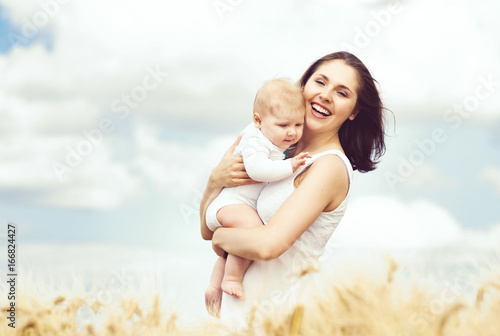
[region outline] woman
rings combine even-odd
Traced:
[[[228,150],[218,166],[212,171],[200,207],[202,237],[207,240],[212,238],[213,248],[219,256],[227,253],[254,260],[244,278],[243,284],[246,295],[244,302],[225,295],[223,299],[221,316],[225,321],[244,326],[250,314],[254,322],[260,319],[271,318],[273,314],[287,312],[300,301],[300,297],[311,284],[310,274],[323,252],[327,242],[344,214],[351,187],[352,171],[368,172],[374,169],[384,151],[383,108],[373,77],[358,58],[347,52],[338,52],[321,57],[309,67],[300,80],[306,105],[305,123],[303,135],[294,152],[308,152],[313,157],[290,177],[267,185],[259,196],[257,211],[264,225],[253,228],[235,229],[220,228],[212,233],[205,224],[206,208],[224,187],[253,183],[245,172],[241,157],[232,157],[232,152],[238,141]]]

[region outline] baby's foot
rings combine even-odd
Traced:
[[[245,299],[244,298],[244,293],[242,283],[241,281],[229,280],[224,280],[221,285],[222,290],[226,293],[230,295],[232,295],[241,300]]]
[[[218,318],[220,317],[221,304],[222,296],[222,290],[219,288],[209,285],[206,290],[205,293],[205,302],[207,311],[209,314]]]

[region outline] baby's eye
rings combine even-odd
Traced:
[[[280,124],[279,126],[283,128],[287,127],[287,125],[285,124]]]
[[[301,123],[297,123],[295,126],[297,127],[301,127],[303,125]]]

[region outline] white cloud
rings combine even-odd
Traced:
[[[215,164],[231,141],[221,140],[208,144],[186,145],[182,136],[166,141],[160,134],[161,128],[178,127],[180,132],[193,130],[193,124],[216,133],[221,127],[248,119],[254,94],[263,81],[277,75],[296,79],[314,59],[334,50],[343,43],[352,43],[357,30],[373,20],[371,9],[383,10],[386,6],[377,1],[361,0],[355,2],[362,7],[319,0],[315,3],[265,2],[241,2],[221,21],[210,2],[169,2],[153,0],[67,1],[49,9],[40,7],[42,2],[25,2],[14,0],[0,0],[11,20],[22,30],[34,22],[35,16],[52,11],[48,23],[39,26],[53,35],[53,49],[49,51],[38,43],[0,56],[0,96],[2,100],[0,133],[0,187],[26,190],[26,200],[61,206],[106,208],[122,204],[136,195],[140,185],[147,181],[163,191],[175,184],[189,187],[198,184],[208,171],[200,169],[199,161]],[[471,16],[466,5],[451,6],[442,1],[433,5],[437,9],[430,14],[427,4],[411,3],[374,37],[366,48],[361,48],[360,56],[374,72],[391,102],[406,104],[432,104],[442,98],[449,99],[448,88],[460,99],[475,89],[466,85],[480,74],[491,72],[496,61],[493,56],[485,56],[478,62],[478,55],[489,55],[492,47],[488,36],[476,22],[489,13],[480,9]],[[151,91],[119,128],[75,170],[64,184],[55,183],[51,162],[65,157],[66,146],[74,146],[84,139],[83,131],[97,127],[100,120],[112,112],[113,102],[142,83],[148,66],[159,67],[170,75],[155,90]],[[425,166],[408,181],[418,185],[438,183],[441,175],[433,166]],[[119,160],[119,147],[112,139],[127,139],[131,147],[129,160]],[[29,190],[50,190],[44,197],[30,195]],[[442,32],[449,43],[443,43],[438,31]],[[410,114],[418,116],[423,111],[411,110]],[[442,72],[434,65],[446,66]],[[76,197],[69,196],[72,189]],[[386,48],[383,53],[376,48]]]
[[[379,197],[363,197],[353,200],[349,206],[344,218],[331,239],[331,243],[346,247],[378,248],[382,250],[422,248],[440,246],[457,242],[461,237],[460,227],[453,217],[445,210],[432,202],[424,199],[415,201],[407,204],[395,198],[377,196]]]
[[[160,140],[160,127],[138,122],[135,127],[134,135],[138,153],[139,153],[134,163],[143,173],[145,178],[160,191],[164,191],[175,186],[180,187],[186,191],[204,184],[207,179],[211,169],[217,164],[224,153],[235,139],[224,137],[216,139],[205,145],[193,145],[163,141]]]
[[[170,69],[175,82],[165,87],[161,94],[149,96],[147,112],[155,112],[161,106],[168,110],[174,110],[203,94],[214,95],[213,90],[227,90],[226,84],[233,86],[232,80],[251,89],[250,98],[263,80],[279,75],[297,78],[310,62],[344,43],[353,44],[358,29],[364,30],[369,22],[376,22],[373,12],[387,10],[387,5],[358,7],[353,11],[320,0],[317,7],[313,4],[291,4],[284,1],[269,3],[256,2],[235,4],[224,21],[219,18],[210,2],[188,3],[181,2],[171,3],[153,0],[143,1],[90,1],[70,1],[60,6],[58,12],[50,18],[52,33],[54,37],[54,50],[50,53],[34,46],[0,58],[6,85],[3,89],[29,97],[44,93],[68,97],[81,96],[108,108],[114,98],[137,84],[146,65],[158,64],[164,69]],[[395,14],[388,25],[381,28],[380,33],[370,38],[370,44],[359,51],[379,80],[389,99],[404,104],[435,105],[436,100],[447,107],[475,91],[467,84],[476,81],[478,75],[491,73],[497,59],[484,55],[494,55],[488,36],[477,24],[476,19],[485,15],[480,12],[471,15],[467,4],[450,6],[442,1],[432,5],[436,8],[430,12],[425,4],[413,3],[401,5],[401,13]],[[38,11],[42,10],[38,4],[25,5],[20,1],[3,1],[11,13],[11,18],[21,26]],[[451,72],[439,71],[440,75],[435,77],[436,56],[444,60],[438,64],[448,67]],[[415,116],[422,116],[433,109],[410,111]],[[377,5],[375,1],[361,1],[357,4]],[[175,98],[178,93],[186,98],[179,103]],[[379,45],[390,49],[378,54]],[[172,91],[176,93],[165,100],[165,94]],[[236,92],[228,92],[226,99],[231,98]],[[199,116],[204,112],[191,108]],[[202,70],[193,75],[192,68]],[[318,31],[330,32],[326,37]],[[419,24],[426,17],[426,25]],[[271,30],[273,38],[266,38]],[[442,33],[447,42],[442,44]],[[482,62],[474,61],[481,55]],[[493,104],[489,100],[484,106]]]
[[[83,135],[41,137],[29,132],[21,132],[21,134],[0,137],[0,156],[4,161],[0,168],[0,186],[5,190],[17,190],[22,194],[22,198],[16,201],[46,205],[79,208],[91,208],[104,209],[117,206],[130,199],[139,196],[141,192],[138,183],[137,177],[132,176],[128,167],[112,161],[109,147],[103,140],[98,146],[92,145]],[[55,168],[54,163],[60,164],[60,169]],[[84,147],[79,147],[82,143],[86,143]],[[86,152],[78,150],[84,148]]]
[[[465,98],[474,95],[481,82],[478,78],[492,75],[497,83],[500,76],[495,65],[498,52],[492,32],[499,23],[484,19],[484,13],[479,13],[473,2],[463,2],[451,6],[447,1],[433,2],[431,11],[425,3],[413,2],[405,2],[401,4],[402,9],[384,30],[384,34],[381,38],[386,43],[385,48],[393,51],[377,61],[376,65],[379,69],[376,74],[389,100],[393,105],[405,108],[401,117],[409,115],[414,118],[441,118],[444,111],[451,108],[456,104],[463,104]],[[497,107],[499,102],[498,87],[486,100],[481,100],[479,109],[472,113],[471,118],[475,119],[494,118],[498,119],[500,115]],[[498,11],[498,4],[491,2],[486,5],[491,12]],[[413,105],[419,107],[412,110],[406,108]]]
[[[367,251],[396,252],[438,248],[477,249],[497,249],[500,243],[500,223],[494,225],[487,229],[477,230],[465,229],[460,226],[451,214],[437,204],[426,199],[404,202],[393,197],[379,196],[354,198],[350,203],[344,218],[330,240],[327,252],[342,250],[353,251]]]
[[[74,208],[103,209],[110,209],[121,205],[127,201],[135,199],[143,196],[144,192],[140,177],[131,173],[129,167],[113,161],[110,156],[109,150],[104,143],[102,147],[98,147],[91,152],[88,156],[82,158],[82,163],[69,171],[63,178],[63,182],[56,182],[52,184],[49,192],[40,199],[35,200],[40,203]],[[53,169],[53,174],[56,174]],[[67,163],[63,161],[62,164]]]
[[[416,168],[414,173],[405,180],[405,184],[415,187],[427,187],[431,186],[436,187],[444,187],[452,185],[456,182],[450,178],[442,173],[435,165],[429,164],[423,164]]]
[[[472,247],[480,249],[498,248],[500,245],[500,223],[498,223],[485,230],[464,230],[463,238],[461,241],[463,247]]]
[[[0,92],[0,96],[3,104],[0,108],[0,115],[4,121],[0,127],[4,131],[3,135],[15,136],[19,134],[29,133],[33,136],[69,136],[98,127],[100,112],[98,106],[94,102],[84,99],[47,99],[36,101],[32,101]]]
[[[480,173],[479,177],[481,180],[486,182],[492,186],[499,194],[500,192],[500,168],[496,167],[487,167]]]

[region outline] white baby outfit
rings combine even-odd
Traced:
[[[276,146],[258,129],[252,123],[245,128],[241,133],[242,137],[240,143],[235,149],[234,156],[242,156],[246,172],[253,180],[263,182],[269,182],[276,181],[291,176],[293,172],[292,166],[290,160],[284,160],[285,157],[284,150]],[[213,231],[222,225],[216,219],[217,212],[224,206],[232,204],[247,204],[256,209],[258,196],[267,183],[260,183],[229,188],[224,188],[216,199],[209,206],[206,213],[206,222],[209,229]]]

